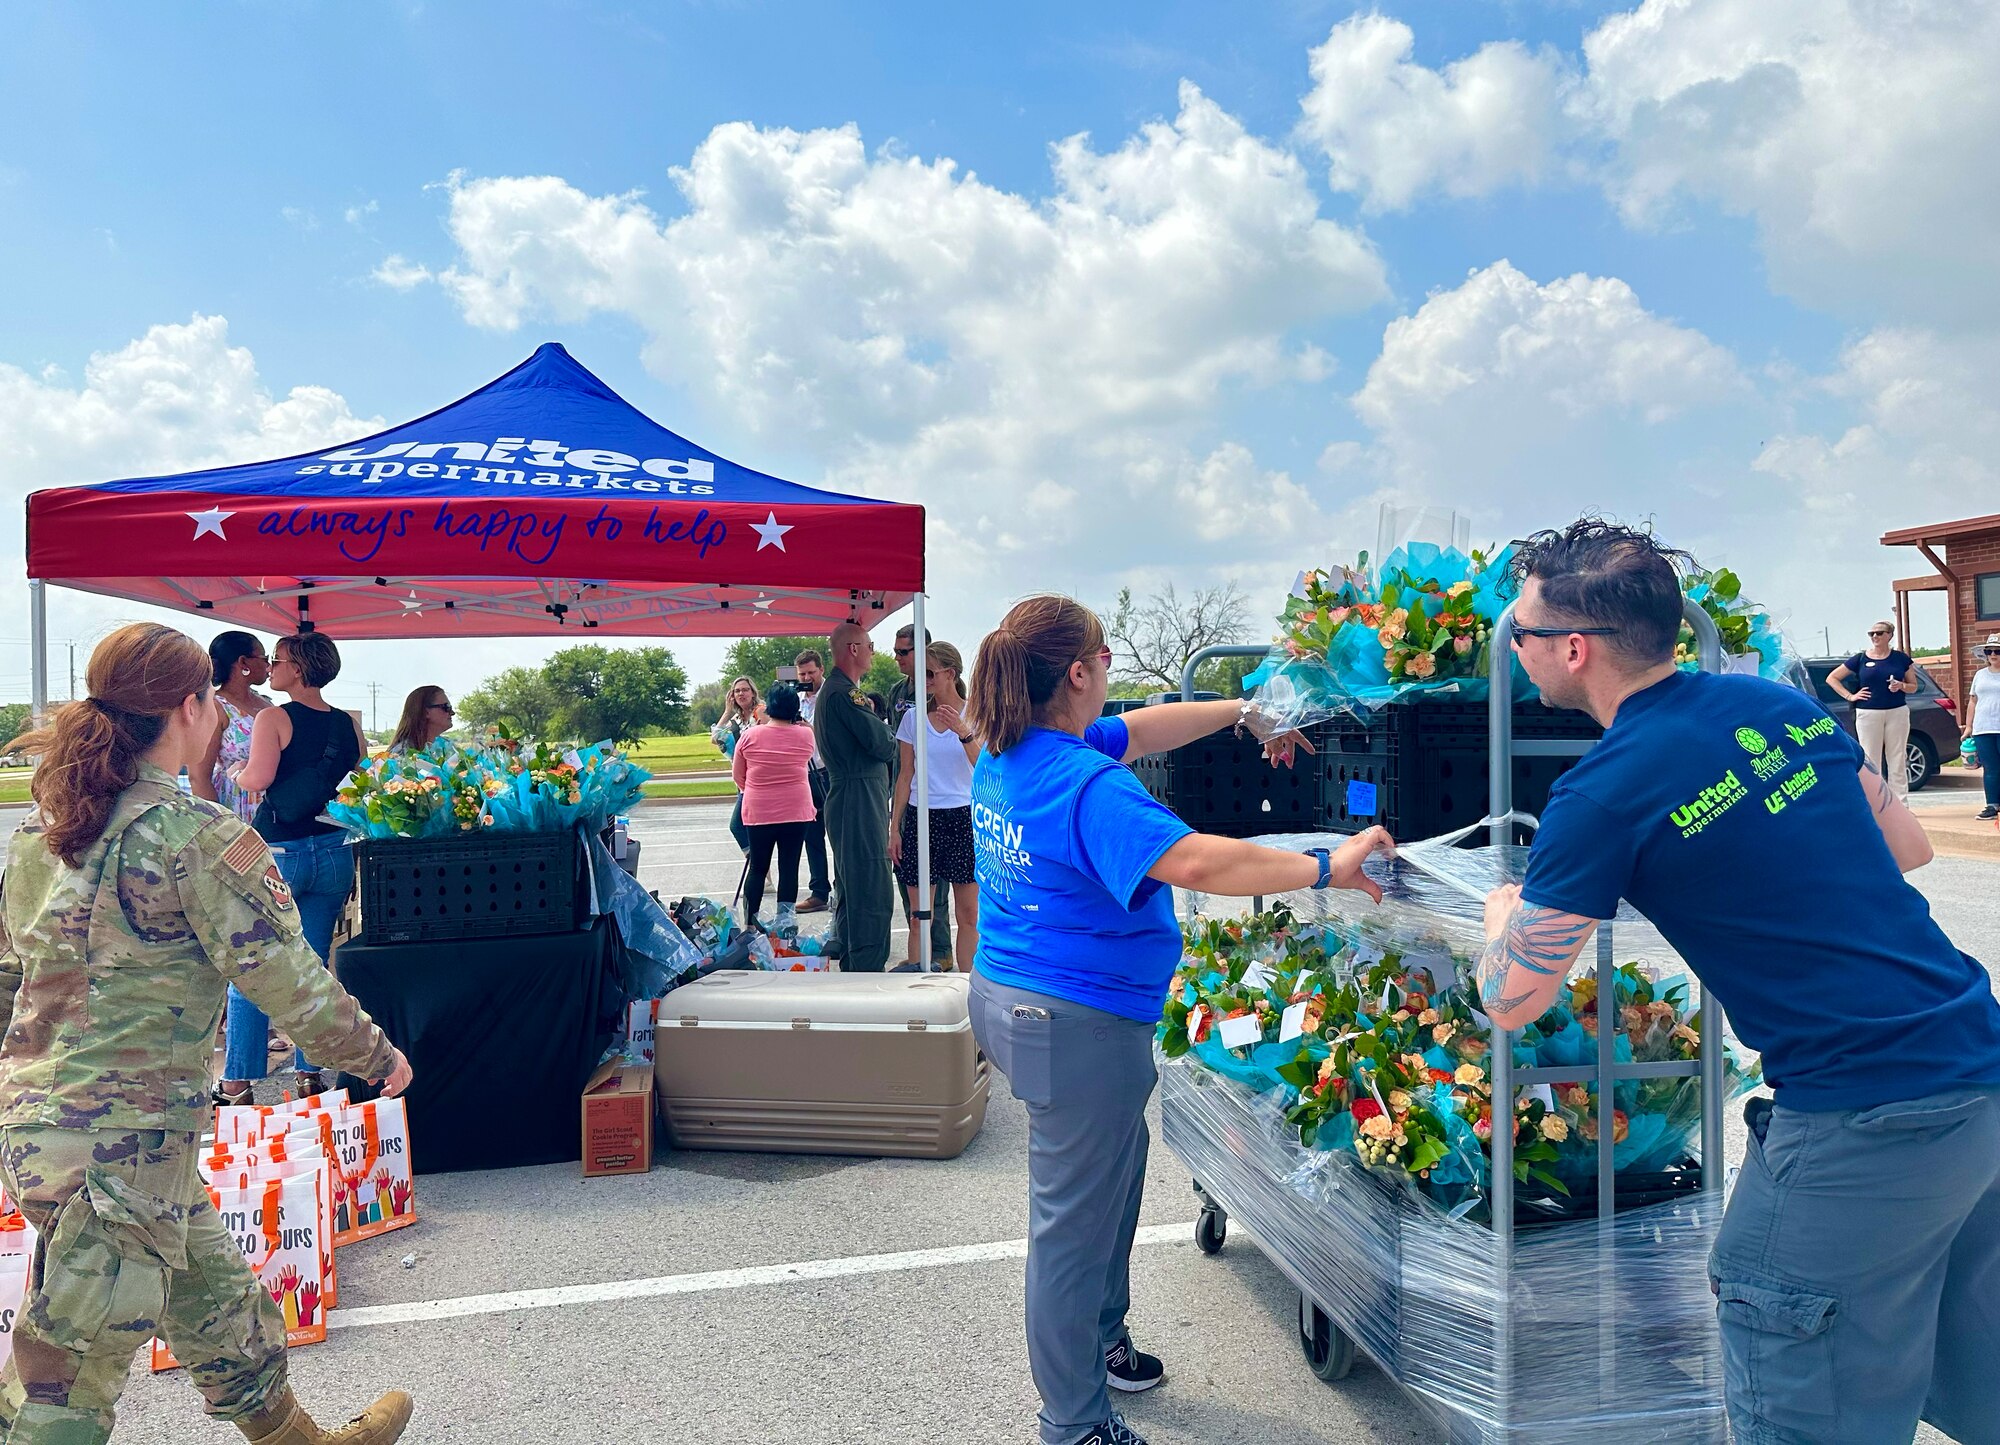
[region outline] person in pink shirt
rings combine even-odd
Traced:
[[[766,694],[765,721],[740,734],[732,761],[733,776],[741,794],[741,816],[749,838],[749,865],[744,891],[746,926],[764,927],[758,919],[768,868],[775,851],[778,867],[776,931],[795,931],[799,865],[806,834],[816,815],[807,773],[815,745],[811,728],[802,723],[798,695],[792,685],[780,683]]]

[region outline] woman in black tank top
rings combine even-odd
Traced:
[[[250,757],[238,771],[237,782],[245,791],[262,794],[252,825],[268,842],[298,908],[305,937],[324,962],[330,953],[333,929],[353,886],[353,863],[343,829],[320,818],[341,783],[363,755],[365,745],[354,717],[326,702],[320,690],[338,674],[340,663],[335,643],[321,634],[308,633],[280,640],[273,651],[270,683],[292,700],[258,714],[253,726]],[[269,1021],[257,1007],[232,988],[228,1011],[223,1084],[218,1096],[225,1102],[247,1102],[253,1081],[268,1074]],[[295,1058],[301,1093],[317,1093],[325,1082],[300,1052]]]

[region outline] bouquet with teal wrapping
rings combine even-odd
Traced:
[[[1369,865],[1386,896],[1378,907],[1356,892],[1291,893],[1265,914],[1228,920],[1197,917],[1183,929],[1186,949],[1158,1034],[1161,1055],[1194,1063],[1282,1101],[1286,1119],[1306,1148],[1347,1152],[1458,1216],[1483,1210],[1495,1117],[1492,1078],[1493,1029],[1478,1004],[1474,960],[1484,941],[1483,898],[1493,886],[1520,879],[1525,849],[1461,850],[1417,843],[1395,863]],[[1599,1023],[1597,976],[1590,970],[1569,978],[1543,1016],[1510,1036],[1514,1066],[1576,1069],[1573,1081],[1520,1087],[1512,1101],[1515,1177],[1551,1196],[1568,1194],[1594,1177],[1600,1133],[1595,1081]],[[1614,1059],[1625,1062],[1693,1062],[1701,1046],[1701,1017],[1690,1008],[1687,978],[1662,938],[1628,910],[1616,923],[1615,944],[1638,955],[1608,974],[1615,996]],[[1691,1076],[1620,1081],[1606,1111],[1617,1170],[1653,1173],[1678,1167],[1694,1152],[1700,1129],[1700,1082]],[[1732,1051],[1725,1054],[1725,1077],[1732,1096],[1755,1085],[1758,1070]],[[1322,838],[1288,838],[1282,845],[1338,842]]]
[[[1347,714],[1363,720],[1388,702],[1441,692],[1472,700],[1484,697],[1491,668],[1491,629],[1516,590],[1508,569],[1511,547],[1493,556],[1414,542],[1398,549],[1374,569],[1363,552],[1356,566],[1303,572],[1280,617],[1281,635],[1262,665],[1243,680],[1251,693],[1245,716],[1261,737]],[[1528,686],[1517,669],[1516,688]]]
[[[1802,662],[1766,610],[1743,596],[1740,578],[1727,567],[1711,571],[1697,566],[1682,580],[1685,597],[1702,607],[1719,630],[1724,671],[1749,673],[1797,687],[1811,695],[1814,691]],[[1675,650],[1675,663],[1685,672],[1699,669],[1699,650],[1694,631],[1684,623]]]
[[[345,778],[325,814],[357,838],[431,838],[495,826],[491,804],[506,786],[484,758],[441,738],[422,751],[367,759]]]
[[[649,775],[605,742],[582,750],[563,750],[544,743],[530,748],[518,740],[502,736],[458,741],[442,737],[421,751],[367,758],[343,781],[327,814],[356,838],[425,838],[486,829],[520,832],[566,831],[580,824],[596,830],[637,800]]]

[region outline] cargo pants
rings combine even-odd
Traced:
[[[1728,1413],[1737,1445],[1888,1445],[1911,1440],[1921,1417],[1965,1445],[2000,1445],[2000,1090],[1970,1088],[1853,1112],[1803,1112],[1754,1098],[1746,1109],[1751,1141],[1711,1257],[1710,1276],[1717,1298]]]
[[[7,1445],[96,1445],[110,1438],[118,1401],[135,1355],[157,1334],[167,1341],[215,1418],[232,1422],[257,1413],[286,1386],[285,1330],[278,1308],[257,1283],[196,1175],[196,1138],[173,1132],[0,1127],[0,1180],[38,1235],[26,1298],[15,1323],[12,1358],[0,1376],[0,1441]]]

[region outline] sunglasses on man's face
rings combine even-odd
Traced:
[[[1591,636],[1614,636],[1620,629],[1609,627],[1541,627],[1511,624],[1511,643],[1518,648],[1524,638],[1560,638],[1574,635]]]

